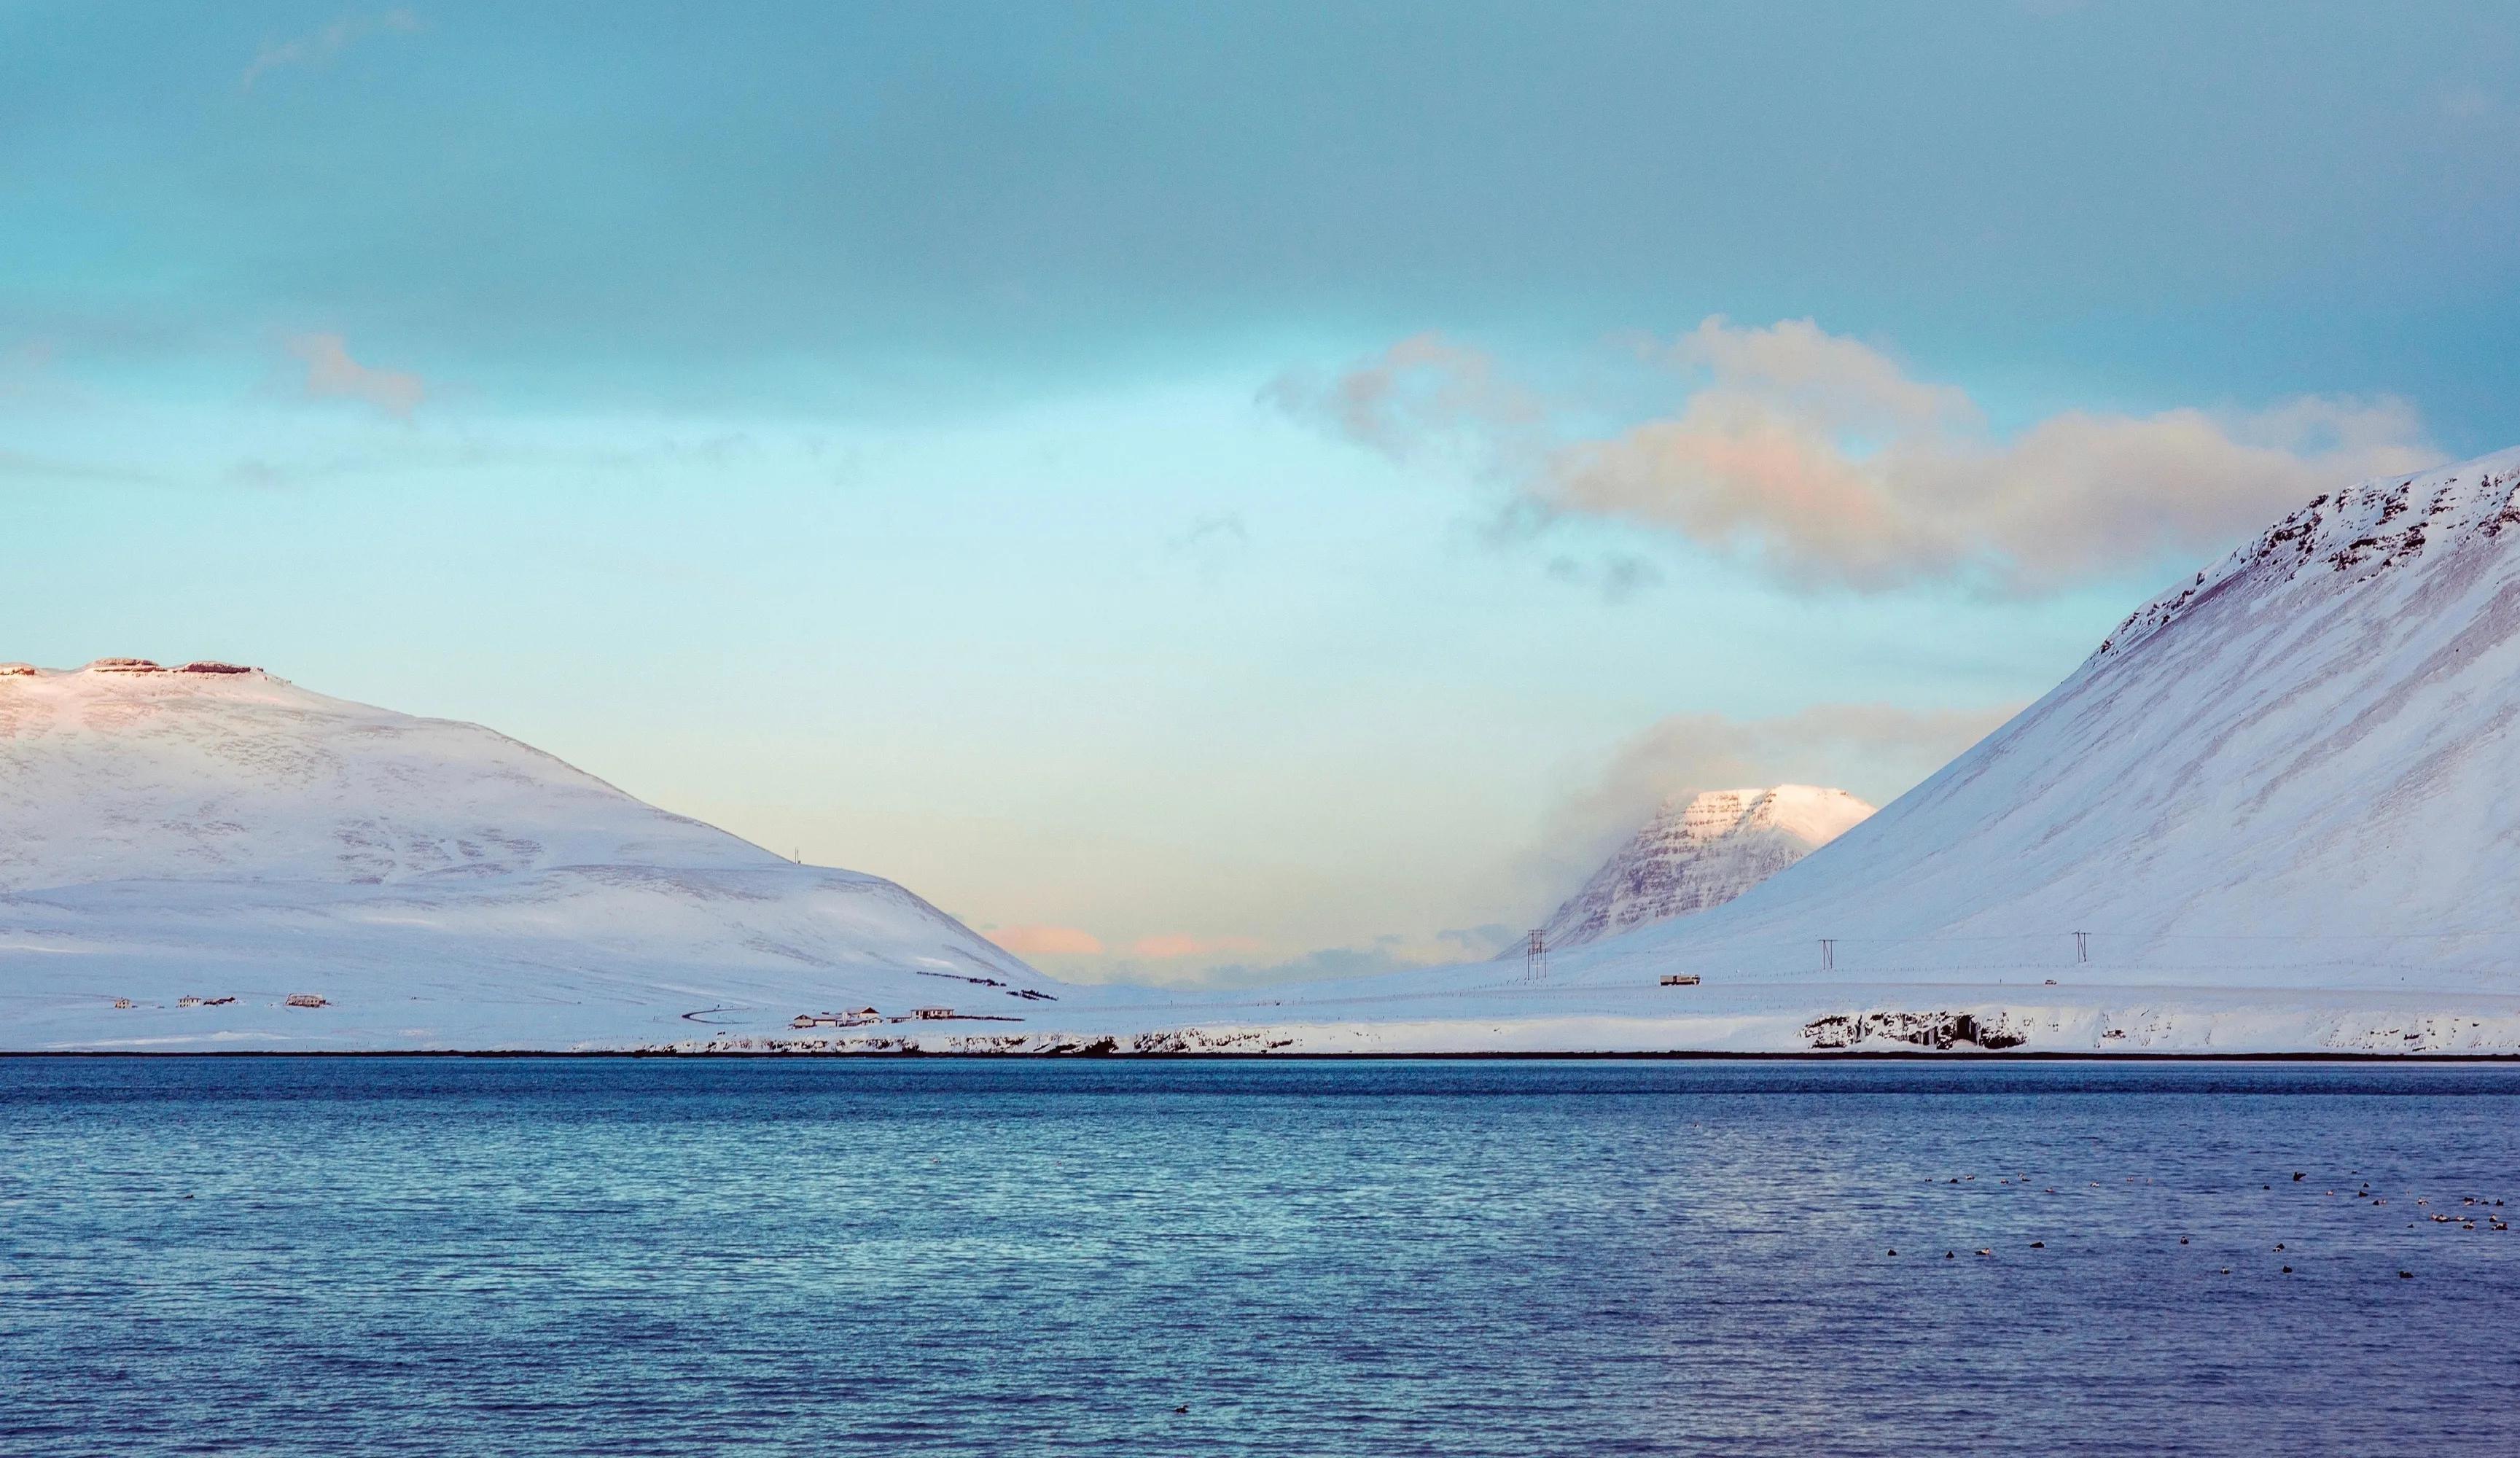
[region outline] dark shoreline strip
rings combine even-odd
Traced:
[[[411,1050],[237,1049],[209,1050],[63,1049],[59,1050],[0,1050],[0,1059],[698,1059],[756,1061],[922,1059],[1002,1062],[1109,1061],[1114,1062],[1694,1062],[1948,1063],[2168,1063],[2196,1065],[2266,1063],[2361,1064],[2520,1064],[2520,1053],[2421,1053],[2400,1054],[2326,1052],[2210,1053],[2024,1051],[1977,1052],[1708,1052],[1687,1051],[1638,1052],[1268,1053],[1238,1052],[1054,1053],[902,1050],[806,1052],[744,1050]]]

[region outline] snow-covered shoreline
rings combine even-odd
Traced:
[[[1485,999],[1455,993],[1368,998],[1148,999],[1141,988],[1065,989],[1065,1001],[974,1018],[896,1019],[862,1027],[794,1027],[784,1004],[575,1008],[522,1027],[518,1009],[467,1009],[412,1000],[384,1009],[350,1000],[308,1010],[270,998],[217,1008],[142,1005],[116,1009],[91,997],[7,1006],[5,1049],[25,1052],[323,1051],[848,1054],[1420,1056],[1829,1054],[2301,1056],[2520,1056],[2520,995],[2475,990],[2343,991],[2308,988],[2207,988],[2128,982],[2068,988],[2011,984],[1853,982],[1662,989],[1497,987]],[[390,1028],[371,1020],[384,1011],[413,1021]],[[1464,1016],[1463,1001],[1492,1003],[1485,1016]]]

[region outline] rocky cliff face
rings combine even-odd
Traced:
[[[1874,807],[1841,790],[1788,784],[1775,788],[1710,791],[1669,801],[1550,919],[1544,931],[1549,946],[1572,946],[1724,904],[1802,858],[1871,814]],[[1519,945],[1507,955],[1521,956]]]

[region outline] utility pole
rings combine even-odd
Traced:
[[[2088,964],[2090,959],[2088,953],[2088,932],[2077,931],[2073,933],[2075,940],[2078,964]]]
[[[1820,940],[1821,954],[1821,970],[1824,972],[1834,970],[1834,938],[1823,938]]]
[[[1526,946],[1526,980],[1546,980],[1549,971],[1548,952],[1545,940],[1545,929],[1533,929],[1528,932]]]

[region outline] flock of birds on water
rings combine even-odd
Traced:
[[[2424,1213],[2427,1218],[2408,1221],[2407,1229],[2420,1229],[2428,1224],[2469,1231],[2509,1232],[2509,1221],[2496,1212],[2504,1207],[2503,1199],[2473,1196],[2462,1196],[2456,1213],[2451,1212],[2445,1196],[2445,1208],[2432,1208],[2429,1196],[2413,1198],[2413,1207]],[[2389,1206],[2388,1197],[2374,1194],[2367,1180],[2349,1192],[2349,1198],[2373,1209]],[[2034,1182],[2027,1175],[1999,1177],[1998,1184],[2026,1186]],[[1943,1183],[1956,1186],[1975,1182],[1976,1175],[1949,1176]],[[1993,1258],[1996,1251],[1991,1246],[1975,1248],[1975,1256]],[[2284,1254],[2290,1242],[2278,1241],[2272,1247],[2272,1253]],[[2289,1182],[2297,1184],[2307,1181],[2307,1171],[2295,1170]],[[2399,1268],[2396,1273],[2399,1279],[2414,1279],[2414,1271]],[[2044,1240],[2031,1240],[2027,1249],[2044,1250],[2048,1244]],[[1957,1260],[1958,1249],[1945,1250],[1942,1259]],[[2281,1264],[2279,1274],[2294,1274],[2292,1264]],[[2046,1186],[2043,1194],[2059,1195],[2059,1187]],[[2190,1244],[2190,1237],[2182,1235],[2177,1243],[2183,1248]],[[2332,1200],[2340,1192],[2328,1188],[2321,1193]],[[1894,1248],[1885,1250],[1886,1256],[1897,1257],[1900,1252]],[[2092,1188],[2105,1188],[2100,1180],[2088,1181]],[[2233,1268],[2224,1265],[2218,1273],[2228,1276]],[[2272,1191],[2274,1185],[2268,1183],[2261,1190]],[[2130,1175],[2128,1183],[2141,1182]],[[2349,1171],[2350,1178],[2360,1171]]]

